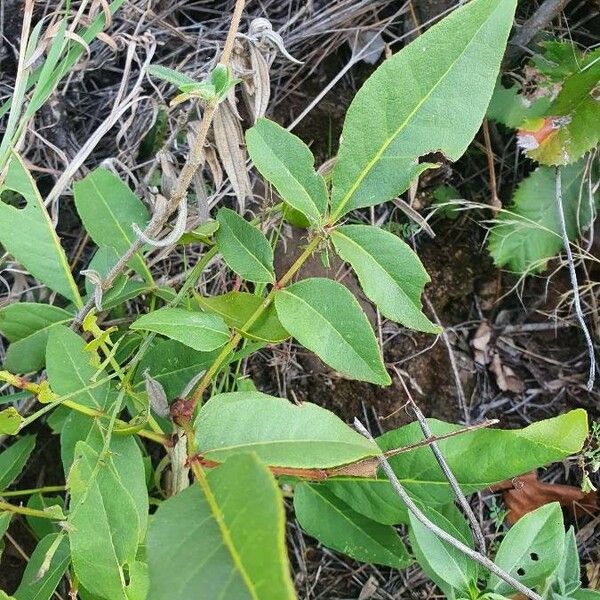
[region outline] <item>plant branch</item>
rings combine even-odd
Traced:
[[[241,331],[247,331],[271,304],[275,297],[276,292],[287,284],[316,249],[322,240],[322,236],[315,236],[308,244],[305,249],[279,281],[276,282],[262,303],[257,309],[240,328]],[[213,378],[229,355],[235,348],[242,338],[242,336],[238,331],[223,348],[206,372],[200,381],[196,389],[190,398],[188,410],[192,413]]]
[[[495,564],[487,557],[469,547],[449,534],[434,523],[421,511],[401,484],[385,456],[381,455],[378,458],[380,465],[389,479],[391,485],[396,493],[405,504],[412,515],[420,522],[442,540],[483,566],[516,590],[531,600],[543,600],[541,596],[522,584]],[[376,443],[372,436],[359,420],[355,418],[354,425],[359,432],[372,442]]]
[[[102,292],[109,289],[119,274],[125,269],[128,262],[143,245],[142,237],[151,238],[156,236],[166,223],[170,216],[177,208],[181,202],[187,201],[187,191],[197,170],[202,163],[204,145],[217,108],[217,103],[206,103],[199,130],[183,167],[176,182],[175,188],[169,199],[166,210],[154,216],[143,232],[143,236],[138,236],[101,283]],[[234,39],[238,29],[245,0],[237,0],[220,62],[225,65],[229,63]],[[81,325],[87,315],[94,307],[94,299],[90,298],[83,308],[78,312],[70,327],[76,331]]]
[[[482,529],[455,476],[442,453],[436,441],[432,440],[429,445],[441,469],[470,524],[474,535],[476,544],[480,552],[485,555],[486,553],[486,544]],[[409,399],[409,401],[419,423],[422,432],[426,439],[433,439],[433,433],[429,426],[425,417],[410,393],[401,375],[399,379]]]
[[[17,506],[6,502],[0,501],[0,511],[10,512],[16,514],[22,514],[22,515],[61,521],[65,519],[50,514],[42,510],[33,509],[28,507],[21,506]]]
[[[585,321],[581,305],[579,294],[579,288],[575,266],[567,231],[562,196],[562,184],[560,167],[556,167],[555,192],[556,204],[563,244],[566,253],[571,285],[573,292],[573,302],[575,311],[577,318],[585,337],[590,362],[588,375],[587,388],[590,392],[593,388],[595,379],[595,352],[593,342]]]

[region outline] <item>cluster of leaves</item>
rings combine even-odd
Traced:
[[[498,216],[498,223],[490,230],[489,249],[496,264],[520,273],[544,271],[549,259],[555,256],[563,246],[555,192],[555,168],[562,166],[564,216],[569,240],[575,241],[594,220],[600,197],[589,182],[597,175],[592,153],[600,139],[600,51],[596,50],[586,54],[569,42],[550,41],[543,44],[542,53],[535,56],[526,68],[523,82],[507,89],[498,83],[488,110],[488,117],[518,132],[518,143],[528,157],[538,162],[539,166],[520,183],[514,195],[512,205]]]
[[[472,0],[381,65],[356,95],[346,118],[338,158],[329,182],[316,171],[309,147],[273,122],[261,119],[247,133],[248,150],[255,166],[280,194],[284,210],[273,214],[300,213],[308,224],[307,246],[287,273],[276,279],[273,246],[263,227],[226,208],[179,243],[202,242],[207,248],[180,291],[157,285],[144,259],[149,248],[141,248],[112,286],[101,294],[98,284],[134,242],[133,222],[142,228],[151,219],[145,204],[111,172],[99,168],[74,185],[75,206],[87,233],[97,248],[86,270],[91,276],[84,292],[77,283],[33,179],[17,154],[11,154],[0,201],[0,242],[33,276],[58,295],[56,304],[18,303],[0,309],[0,329],[10,343],[0,378],[23,391],[1,398],[7,403],[27,393],[44,405],[28,418],[10,408],[0,414],[2,433],[14,436],[42,416],[59,437],[68,502],[39,490],[22,507],[5,501],[22,493],[7,490],[27,462],[36,440],[23,435],[0,456],[0,530],[3,534],[15,514],[23,514],[39,541],[14,599],[49,598],[67,571],[73,593],[85,600],[182,600],[190,598],[294,598],[285,545],[285,517],[280,482],[293,489],[295,515],[305,530],[325,545],[363,561],[404,569],[417,559],[450,598],[508,595],[513,591],[476,570],[474,564],[445,547],[416,524],[386,478],[377,471],[377,457],[386,451],[395,474],[418,504],[457,538],[470,541],[442,470],[428,447],[397,452],[423,439],[416,423],[386,433],[374,442],[363,437],[329,411],[309,402],[299,405],[261,393],[234,376],[240,360],[264,346],[293,337],[341,375],[381,385],[390,383],[377,339],[357,300],[347,288],[330,278],[310,278],[291,283],[305,259],[329,246],[355,271],[363,291],[384,316],[407,327],[435,334],[438,330],[421,311],[421,294],[428,277],[416,254],[399,237],[376,227],[341,222],[355,209],[373,206],[402,194],[419,173],[436,165],[417,162],[421,156],[438,150],[457,160],[472,140],[488,105],[515,9],[515,0]],[[465,494],[581,451],[587,435],[587,414],[578,410],[513,431],[478,429],[455,436],[460,427],[435,420],[429,424]],[[513,561],[509,565],[501,547],[495,560],[520,581],[533,585],[557,571],[540,539],[513,534],[505,540]],[[207,297],[189,293],[217,252],[245,289]],[[217,67],[206,85],[155,71],[209,104],[224,99],[233,79]],[[83,322],[85,338],[68,327],[91,296],[101,305],[101,314],[90,313]],[[133,299],[144,313],[122,326],[102,329],[104,316],[126,316]],[[444,558],[457,567],[451,581],[435,579]],[[156,467],[146,443],[162,443],[166,455]],[[410,527],[412,552],[408,550],[394,525]],[[527,552],[539,552],[541,570],[526,562]],[[568,597],[573,586],[563,577],[555,588]],[[35,382],[16,375],[46,370]],[[559,538],[556,512],[552,512],[552,538]],[[26,203],[22,209],[9,202],[19,197]],[[207,388],[211,396],[201,407],[200,398]],[[188,466],[197,481],[189,487]],[[536,519],[527,529],[541,529]]]

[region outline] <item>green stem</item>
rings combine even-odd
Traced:
[[[61,519],[57,519],[57,517],[51,515],[44,511],[30,508],[22,506],[17,506],[6,502],[0,501],[0,511],[13,512],[11,513],[54,520],[63,520]]]
[[[38,493],[42,494],[60,492],[66,491],[66,485],[57,485],[55,486],[46,486],[37,488],[27,489],[12,491],[2,491],[2,497],[15,497],[19,496],[32,495]]]
[[[295,261],[290,268],[272,288],[262,303],[257,309],[240,328],[241,331],[247,331],[261,316],[273,301],[278,290],[286,286],[306,261],[314,252],[323,238],[322,234],[313,238],[299,257]],[[215,359],[202,378],[190,399],[191,404],[195,408],[204,393],[210,384],[211,380],[215,376],[230,353],[234,351],[242,336],[239,332],[236,332],[229,342],[225,345],[219,354]]]

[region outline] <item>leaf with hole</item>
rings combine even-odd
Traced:
[[[271,474],[253,455],[231,457],[224,465],[205,474],[198,484],[184,490],[161,504],[150,526],[147,544],[150,578],[150,590],[148,600],[212,600],[216,598],[240,599],[283,600],[295,598],[285,547],[285,518],[281,494]]]
[[[24,420],[24,418],[14,407],[10,407],[1,411],[0,412],[0,435],[17,435]]]
[[[134,223],[143,229],[149,221],[149,213],[145,206],[126,184],[110,171],[98,167],[81,180],[74,183],[74,196],[76,208],[86,230],[94,242],[101,247],[113,247],[119,255],[124,254],[135,240],[136,235],[132,227]],[[139,251],[129,262],[129,266],[144,278],[146,282],[152,283],[152,277]]]
[[[272,343],[280,342],[290,337],[279,321],[274,306],[271,304],[252,325],[250,328],[244,328],[244,324],[258,311],[264,301],[261,297],[250,293],[233,291],[225,294],[205,297],[194,296],[198,304],[203,310],[221,316],[227,325],[237,330],[246,338]]]
[[[25,373],[40,370],[45,364],[45,355],[48,336],[52,328],[58,324],[68,324],[73,318],[73,314],[61,308],[45,304],[21,302],[10,304],[0,309],[0,330],[10,343],[4,362],[4,368],[16,373]]]
[[[195,350],[203,352],[209,352],[226,344],[229,339],[229,329],[221,317],[216,315],[190,311],[179,308],[164,307],[139,317],[130,327],[134,330],[152,331],[179,342]]]
[[[302,483],[296,484],[294,492],[294,510],[299,523],[305,531],[326,546],[361,561],[401,569],[405,568],[413,562],[400,537],[393,527],[380,524],[354,511],[320,484]]]
[[[440,333],[440,328],[433,324],[422,312],[421,297],[425,284],[431,280],[418,257],[410,247],[394,234],[375,227],[363,225],[349,225],[339,227],[332,232],[331,238],[337,253],[342,259],[351,264],[367,297],[374,302],[384,316],[407,327],[421,331],[432,333]]]
[[[541,507],[520,519],[508,532],[499,546],[494,562],[501,569],[508,573],[525,586],[534,587],[543,584],[559,565],[564,549],[565,535],[562,512],[559,503],[552,503]],[[509,594],[515,591],[495,574],[491,574],[488,583],[488,587],[495,592],[501,594]]]
[[[27,202],[23,208],[12,207],[0,198],[0,243],[38,280],[79,306],[83,305],[77,286],[71,273],[67,258],[35,183],[20,157],[16,154],[11,154],[4,182],[0,189],[0,195],[7,190],[14,191]]]
[[[278,291],[275,297],[275,304],[279,319],[285,329],[305,347],[317,354],[326,364],[347,377],[382,385],[389,385],[391,380],[385,368],[376,338],[368,320],[355,297],[341,284],[331,280],[322,278],[309,278]]]
[[[273,258],[273,251],[265,235],[256,227],[228,208],[221,208],[217,215],[219,227],[215,235],[217,245],[226,263],[230,269],[243,278],[255,282],[270,283],[274,281]]]
[[[430,162],[418,163],[419,157],[439,151],[455,162],[465,151],[479,129],[494,88],[516,5],[516,0],[474,0],[459,8],[383,63],[365,83],[353,99],[345,119],[338,156],[332,175],[333,186],[331,204],[332,220],[337,220],[352,209],[374,205],[392,199],[404,191],[418,174],[433,166]]]
[[[207,459],[221,462],[235,454],[253,452],[266,464],[273,466],[301,468],[322,468],[339,466],[379,454],[377,446],[356,432],[331,412],[307,401],[297,406],[282,398],[278,398],[257,392],[236,392],[215,395],[201,408],[195,423],[197,433],[196,442],[198,451]]]
[[[246,131],[246,140],[249,155],[257,169],[265,179],[272,183],[283,200],[292,207],[307,217],[315,226],[321,223],[327,207],[328,196],[324,178],[314,170],[314,155],[300,139],[272,121],[262,118],[257,121],[255,125]]]

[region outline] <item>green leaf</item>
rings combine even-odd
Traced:
[[[447,597],[451,597],[452,590],[456,590],[470,598],[470,590],[476,585],[478,570],[477,563],[441,539],[414,517],[411,512],[409,516],[410,522],[410,537],[412,549],[419,564],[426,574],[437,584]],[[442,529],[469,547],[473,548],[473,538],[466,520],[454,504],[450,504],[437,510],[431,507],[420,507],[428,518]]]
[[[508,88],[504,88],[499,82],[495,89],[491,100],[487,110],[487,117],[508,127],[515,129],[519,128],[526,120],[537,118],[543,116],[547,111],[552,101],[550,96],[544,96],[534,101],[527,100],[520,91],[520,86],[515,86]]]
[[[559,564],[552,576],[552,581],[551,586],[554,593],[555,591],[558,598],[561,595],[569,595],[576,591],[580,586],[580,562],[574,528],[571,526],[567,532],[565,539],[564,550]]]
[[[380,524],[354,511],[322,485],[303,483],[296,484],[294,495],[294,506],[296,517],[304,530],[326,546],[362,562],[387,566],[400,569],[405,568],[413,562],[408,553],[400,537],[393,527]]]
[[[20,439],[0,453],[0,492],[6,490],[21,472],[35,446],[35,436],[27,435]]]
[[[227,265],[237,274],[248,281],[270,283],[274,281],[273,258],[273,251],[265,235],[256,227],[248,222],[232,210],[225,208],[221,208],[217,215],[219,227],[215,235],[217,245]]]
[[[469,494],[579,452],[587,438],[588,426],[586,411],[578,409],[557,417],[537,422],[520,430],[482,429],[458,435],[438,442],[440,449],[465,493]],[[428,506],[439,506],[452,502],[454,495],[430,448],[424,447],[389,458],[390,463],[401,482],[413,498]],[[406,508],[385,478],[373,479],[334,478],[325,484],[354,509],[377,521],[388,524],[406,522],[408,517]],[[423,439],[419,424],[413,423],[382,435],[377,441],[381,449],[386,451],[416,443]],[[429,419],[428,423],[435,436],[459,430],[460,426]]]
[[[283,600],[295,598],[285,547],[285,518],[281,495],[271,474],[254,456],[244,455],[229,459],[224,465],[207,473],[204,486],[193,485],[161,504],[150,526],[148,537],[150,584],[149,600],[211,600],[217,598],[232,600]]]
[[[147,369],[149,374],[163,386],[169,400],[179,397],[189,381],[196,375],[207,368],[217,356],[215,352],[208,353],[195,351],[187,346],[176,341],[167,339],[165,340],[155,340],[140,362],[135,379],[136,390],[142,390],[144,386],[143,374]]]
[[[562,512],[559,504],[555,502],[543,506],[521,518],[508,532],[502,541],[495,557],[495,564],[523,584],[529,587],[533,587],[543,584],[546,579],[559,565],[563,553],[565,536]],[[492,573],[487,586],[496,593],[507,594],[515,591],[505,582]]]
[[[355,297],[342,285],[332,280],[320,278],[311,278],[299,282],[277,292],[275,301],[278,317],[284,328],[301,344],[319,356],[326,364],[349,378],[361,380],[381,385],[389,385],[391,380],[385,369],[376,338],[366,316]]]
[[[237,330],[246,338],[273,343],[282,341],[290,337],[279,321],[274,306],[270,305],[252,325],[249,329],[245,330],[243,326],[249,319],[262,305],[264,298],[245,292],[232,291],[221,295],[205,297],[195,296],[196,301],[202,309],[221,316],[227,325]]]
[[[160,79],[179,87],[187,85],[195,85],[199,83],[194,79],[184,74],[161,65],[150,65],[147,70],[148,73]]]
[[[546,113],[556,121],[558,117],[565,117],[564,121],[553,134],[549,136],[536,147],[528,150],[528,156],[544,165],[566,165],[578,160],[587,152],[593,149],[600,140],[600,101],[597,95],[598,86],[600,82],[600,50],[596,50],[588,55],[581,65],[581,69],[566,79],[557,97]]]
[[[172,339],[176,340],[197,351],[206,352],[217,349],[227,343],[229,339],[229,329],[221,317],[198,312],[193,312],[178,308],[165,307],[144,315],[131,324],[130,329],[153,331]]]
[[[76,446],[74,462],[69,474],[68,485],[71,495],[68,533],[74,570],[81,584],[91,593],[107,600],[127,600],[125,571],[135,560],[138,547],[144,534],[144,525],[140,522],[138,509],[129,491],[129,482],[118,469],[110,454],[98,454],[89,444],[79,441]]]
[[[97,370],[91,363],[92,355],[85,351],[85,342],[82,338],[65,326],[59,325],[50,332],[47,346],[46,357],[47,372],[51,390],[60,396],[73,394],[69,399],[87,407],[103,411],[107,409],[111,399],[111,390],[107,382],[92,387],[91,378],[96,374]],[[67,474],[72,463],[75,446],[78,441],[86,439],[94,424],[94,420],[88,416],[74,411],[70,411],[61,429],[61,455],[65,474]]]
[[[0,411],[0,435],[15,435],[19,431],[24,419],[13,406]]]
[[[50,534],[59,533],[60,530],[58,525],[54,520],[26,515],[25,518],[29,527],[33,530],[39,540]],[[39,493],[31,495],[27,503],[27,507],[32,509],[44,511],[53,506],[58,506],[62,511],[64,508],[64,500],[58,496],[44,496]]]
[[[488,247],[496,265],[500,267],[507,266],[513,271],[521,273],[544,271],[548,261],[563,249],[556,199],[554,167],[539,167],[520,184],[514,196],[512,205],[499,215],[497,224],[492,227],[489,239]],[[585,160],[576,164],[562,168],[562,185],[563,207],[567,232],[570,240],[574,241],[583,229],[587,228],[591,222],[593,213],[587,193],[583,188],[583,178],[586,171]],[[600,194],[596,194],[596,204],[600,198]]]
[[[261,175],[274,185],[282,199],[295,209],[300,212],[316,225],[321,223],[327,207],[327,191],[324,178],[315,171],[313,154],[300,139],[272,121],[265,119],[259,119],[254,126],[246,131],[246,142],[249,155]]]
[[[70,312],[54,306],[43,304],[21,302],[8,305],[0,310],[0,331],[11,343],[6,354],[4,365],[9,371],[17,373],[25,373],[39,370],[44,366],[46,346],[49,332],[55,325],[69,323],[73,316]]]
[[[430,322],[422,312],[421,297],[425,284],[431,280],[418,257],[408,245],[395,235],[379,228],[365,225],[346,225],[338,228],[332,232],[331,238],[337,252],[342,259],[351,264],[358,276],[362,288],[369,299],[375,303],[383,315],[388,318],[410,328],[431,333],[440,333],[440,328]]]
[[[314,404],[305,402],[298,406],[286,400],[257,392],[233,392],[214,396],[201,408],[196,421],[198,451],[206,458],[221,462],[230,456],[241,453],[253,452],[266,464],[273,466],[304,468],[324,468],[347,464],[379,453],[377,446],[352,429],[331,412]]]
[[[0,200],[0,243],[37,279],[79,306],[84,305],[70,270],[67,258],[33,179],[18,154],[11,154],[4,184],[0,189],[0,194],[6,190],[13,190],[25,199],[26,205],[19,209]]]
[[[28,562],[20,584],[13,596],[18,600],[47,600],[51,599],[70,562],[69,542],[63,534],[54,533],[46,536],[38,543]],[[38,574],[43,564],[46,570],[42,577],[38,579]],[[50,552],[50,564],[44,564]]]
[[[392,199],[407,189],[413,179],[422,171],[432,167],[431,163],[418,163],[418,158],[432,152],[442,152],[453,162],[464,153],[479,128],[492,94],[515,10],[516,0],[473,0],[452,13],[382,64],[360,89],[351,104],[344,124],[338,157],[332,176],[332,220],[337,220],[350,210],[373,205]]]
[[[572,596],[572,600],[600,600],[600,591],[589,589],[580,589],[573,592]]]
[[[97,168],[81,180],[74,183],[73,187],[76,208],[86,230],[97,245],[114,248],[119,255],[124,255],[136,238],[131,224],[136,223],[142,230],[149,221],[148,211],[139,198],[113,173],[103,168]],[[129,266],[142,276],[148,282],[152,282],[152,277],[139,251],[129,262]]]

